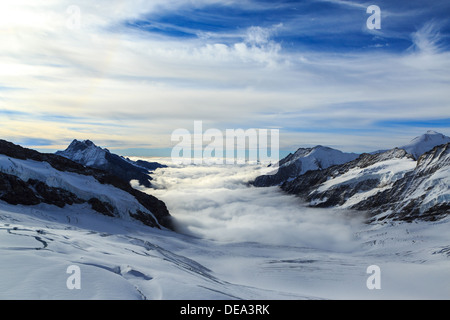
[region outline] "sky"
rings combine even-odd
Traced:
[[[298,147],[325,145],[349,152],[366,152],[400,146],[431,129],[450,136],[450,4],[449,0],[423,1],[368,1],[324,0],[294,1],[238,0],[101,0],[97,1],[15,0],[0,2],[0,138],[38,150],[51,152],[64,149],[74,139],[90,139],[98,145],[125,155],[135,156],[168,155],[175,142],[171,140],[171,133],[180,128],[193,132],[194,121],[202,121],[204,129],[278,129],[280,133],[280,150],[295,151]],[[371,4],[380,7],[380,29],[370,29],[368,25],[373,13],[366,10]]]

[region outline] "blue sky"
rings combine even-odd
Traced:
[[[244,1],[232,6],[226,3],[216,3],[198,7],[189,5],[183,6],[175,11],[166,11],[146,14],[139,19],[126,21],[124,25],[154,34],[181,39],[191,39],[201,37],[204,33],[223,43],[229,44],[238,41],[244,31],[255,26],[261,28],[275,31],[270,33],[271,40],[281,43],[284,49],[294,52],[301,49],[307,49],[336,52],[371,50],[375,47],[400,52],[408,49],[413,43],[409,35],[417,31],[420,26],[431,21],[445,21],[448,17],[450,5],[444,1],[433,3],[433,6],[426,6],[424,1],[405,1],[350,2],[349,1]],[[375,4],[382,8],[383,29],[378,31],[365,30],[366,21],[370,14],[366,14],[366,8],[371,4]],[[448,35],[449,29],[448,23],[443,23],[440,31]]]
[[[0,8],[0,104],[1,138],[41,150],[51,151],[64,148],[74,139],[89,139],[104,147],[133,155],[160,155],[172,148],[171,133],[178,128],[192,130],[195,119],[203,121],[205,129],[279,128],[281,150],[292,151],[301,146],[326,145],[347,151],[362,152],[398,146],[431,129],[450,135],[450,2],[446,1],[373,1],[315,0],[306,1],[206,0],[140,1],[49,1],[44,4],[33,1],[2,1]],[[366,10],[369,5],[378,5],[381,11],[381,30],[369,30],[365,24],[370,15]]]

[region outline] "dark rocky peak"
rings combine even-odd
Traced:
[[[75,152],[77,151],[84,150],[89,147],[98,147],[90,140],[84,140],[80,141],[76,139],[74,139],[69,145],[67,149],[65,150],[70,150]]]

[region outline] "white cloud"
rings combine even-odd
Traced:
[[[164,189],[146,191],[163,200],[176,220],[181,231],[193,235],[218,241],[233,242],[255,242],[267,244],[317,248],[328,250],[346,251],[355,249],[354,234],[355,228],[360,222],[360,216],[351,218],[343,211],[338,213],[331,210],[308,208],[296,197],[284,194],[276,188],[260,188],[248,187],[246,183],[258,174],[257,167],[224,165],[222,166],[194,166],[159,169],[153,177],[153,182],[156,186]]]
[[[6,26],[0,34],[0,49],[1,83],[16,90],[2,90],[4,108],[24,113],[19,122],[8,117],[11,126],[0,128],[0,137],[12,139],[18,135],[31,134],[37,138],[69,140],[81,134],[99,143],[109,136],[127,143],[132,147],[137,145],[170,146],[170,133],[177,128],[190,128],[195,120],[202,120],[211,128],[280,127],[281,147],[304,144],[340,145],[344,148],[366,143],[367,138],[357,135],[349,139],[342,135],[328,135],[328,143],[323,134],[305,134],[297,131],[318,132],[322,129],[366,129],[381,130],[374,123],[388,119],[415,118],[450,118],[448,89],[450,69],[448,53],[437,51],[439,43],[435,24],[425,25],[413,36],[421,54],[410,52],[401,55],[370,52],[352,55],[305,51],[293,53],[284,50],[282,44],[273,40],[273,35],[286,27],[280,24],[269,27],[255,26],[232,35],[176,40],[128,29],[122,21],[139,18],[150,12],[175,10],[193,4],[189,1],[125,1],[76,2],[81,12],[81,26],[75,31],[66,27],[71,1],[23,2],[2,2]],[[88,119],[85,124],[70,122],[70,117]],[[59,122],[45,115],[64,116],[68,120]],[[114,124],[126,125],[120,133]],[[105,123],[112,126],[98,127],[93,123]],[[392,131],[379,133],[390,137]],[[372,144],[364,149],[370,152]],[[203,1],[198,6],[211,2]],[[422,132],[413,132],[414,137]]]
[[[432,54],[436,53],[440,51],[440,43],[441,38],[439,32],[439,27],[436,23],[432,22],[426,22],[422,27],[412,34],[412,38],[414,46],[419,52],[427,54]]]

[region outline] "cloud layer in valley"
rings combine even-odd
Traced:
[[[152,183],[160,189],[147,191],[165,201],[181,232],[203,238],[224,242],[254,242],[272,245],[284,245],[329,250],[345,251],[354,250],[357,246],[354,234],[362,220],[361,214],[323,209],[309,208],[296,197],[284,194],[276,188],[258,188],[250,187],[246,184],[259,172],[256,166],[244,166],[204,166],[170,167],[157,170]]]

